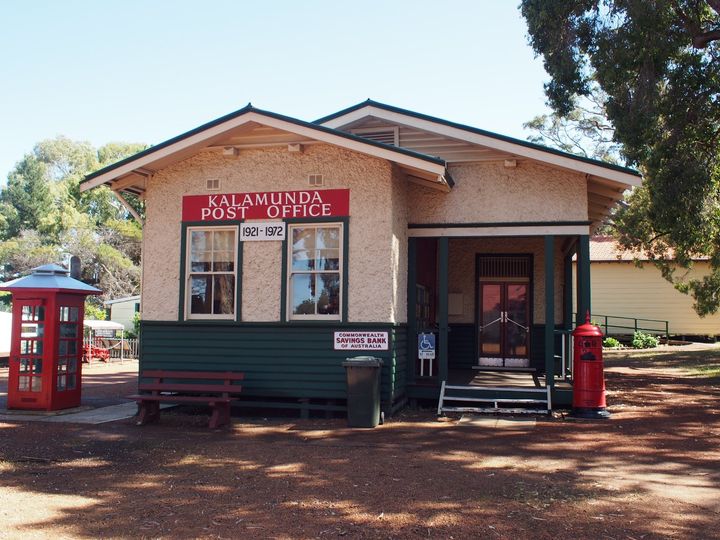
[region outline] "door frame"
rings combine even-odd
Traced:
[[[480,356],[479,335],[480,311],[481,307],[479,301],[480,294],[479,285],[480,280],[479,273],[479,263],[481,258],[488,257],[503,258],[522,257],[527,259],[530,273],[527,277],[528,289],[528,325],[529,329],[528,342],[528,360],[532,367],[532,342],[534,322],[534,255],[531,253],[476,253],[475,258],[474,287],[473,285],[475,310],[474,317],[474,364],[476,364]],[[516,278],[507,278],[496,277],[487,279],[487,283],[509,282]]]

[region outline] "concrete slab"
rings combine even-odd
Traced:
[[[463,415],[457,424],[462,425],[490,428],[495,429],[533,429],[537,422],[535,418],[501,418],[493,416]]]
[[[9,412],[0,415],[0,421],[25,421],[38,422],[61,423],[100,424],[130,418],[136,414],[137,410],[137,405],[134,401],[122,404],[92,409],[82,408],[78,411],[72,412],[64,412],[63,414],[43,413],[34,412],[31,414],[25,411]]]

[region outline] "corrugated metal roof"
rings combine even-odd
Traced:
[[[593,262],[630,262],[634,260],[638,260],[645,261],[650,260],[646,253],[639,253],[621,249],[618,243],[613,237],[607,236],[592,236],[590,243],[590,260]],[[693,260],[707,260],[707,257],[694,257]],[[671,259],[674,253],[671,251],[669,255]]]

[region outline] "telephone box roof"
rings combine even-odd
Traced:
[[[9,291],[16,291],[32,289],[37,289],[52,290],[60,292],[80,293],[89,294],[101,294],[102,291],[73,278],[68,275],[68,270],[56,264],[48,264],[34,268],[30,275],[22,277],[0,284],[0,290]]]

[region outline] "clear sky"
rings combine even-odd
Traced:
[[[515,0],[365,0],[361,2],[318,0],[235,1],[63,0],[0,0],[0,184],[17,161],[41,140],[63,135],[99,146],[112,140],[155,144],[248,104],[305,120],[313,120],[368,98],[519,138],[528,137],[521,124],[546,111],[542,85],[547,76],[527,43],[526,30]]]

